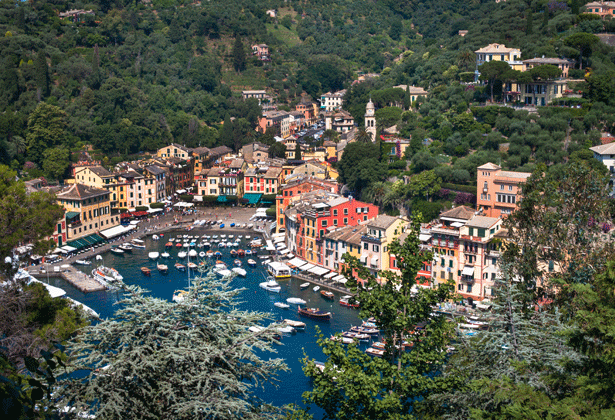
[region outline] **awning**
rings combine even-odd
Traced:
[[[174,207],[185,207],[187,208],[192,207],[195,205],[192,203],[183,202],[179,202],[175,204],[174,203]]]
[[[77,250],[77,249],[71,246],[66,245],[60,248],[68,252],[72,252],[76,250]]]
[[[243,195],[243,199],[247,200],[248,202],[248,204],[255,204],[259,202],[263,194],[261,193],[247,193]]]
[[[296,258],[291,259],[288,263],[296,267],[300,267],[306,263],[305,261],[299,258],[295,257]]]
[[[332,279],[333,281],[344,284],[348,281],[347,280],[344,276],[340,275]]]
[[[119,236],[131,230],[131,229],[120,225],[112,228],[101,231],[100,234],[106,238],[109,239]]]
[[[285,237],[285,233],[274,233],[276,234],[272,234],[271,237],[275,239],[276,238],[281,238],[279,237],[283,238]]]
[[[80,213],[78,212],[72,211],[68,211],[70,212],[66,212],[65,217],[67,219],[71,219],[75,217],[80,215]]]
[[[284,250],[280,250],[279,253],[282,255],[284,255],[290,252],[288,249],[282,249]]]
[[[378,262],[378,257],[372,257],[370,261],[371,261],[371,264],[377,264]]]
[[[274,243],[278,243],[283,242],[285,241],[285,237],[283,236],[279,237],[274,237],[273,239]]]
[[[338,273],[332,271],[332,272],[329,273],[324,276],[325,279],[330,279],[334,277],[338,276]]]
[[[367,256],[366,255],[362,255],[360,258],[360,262],[362,263],[366,263],[367,259]]]
[[[428,241],[431,237],[431,235],[427,234],[420,234],[419,236],[419,240],[422,242]]]
[[[469,266],[465,266],[463,270],[462,271],[462,275],[469,276],[474,276],[474,267]]]
[[[165,210],[161,208],[156,208],[158,209],[151,209],[147,210],[147,213],[155,213],[162,212]]]
[[[182,189],[181,190],[177,190],[176,193],[179,194],[185,194],[186,192],[186,190]]]
[[[329,272],[330,270],[320,267],[316,266],[308,270],[310,272],[318,276],[321,276]]]
[[[193,197],[193,201],[200,202],[204,201],[203,200],[203,197],[198,195],[194,195]]]
[[[308,263],[306,263],[306,264],[298,268],[303,271],[308,271],[310,269],[315,267],[315,265]]]

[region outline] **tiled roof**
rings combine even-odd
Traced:
[[[513,178],[526,179],[531,176],[531,173],[525,172],[504,171],[502,171],[496,175],[499,178],[504,177],[509,178]]]
[[[82,200],[94,197],[109,195],[109,190],[101,189],[81,184],[73,184],[57,194],[57,199],[70,200]]]
[[[440,217],[452,218],[457,219],[467,220],[471,219],[474,215],[475,211],[473,209],[466,206],[459,206],[447,211],[440,214]]]
[[[361,236],[367,232],[367,226],[363,225],[358,225],[356,226],[348,226],[339,228],[332,232],[325,234],[324,238],[337,241],[341,241],[353,244],[360,245],[361,240]]]
[[[505,53],[515,51],[519,51],[519,49],[517,48],[509,48],[507,47],[503,44],[492,43],[485,47],[478,49],[480,50],[474,51],[477,53]]]
[[[388,228],[392,225],[399,219],[401,219],[399,217],[384,215],[379,215],[374,218],[375,219],[370,220],[367,222],[368,226],[384,229]]]
[[[466,225],[472,227],[484,228],[486,229],[490,228],[497,223],[497,222],[502,219],[497,218],[482,216],[475,216],[467,222]]]
[[[523,59],[523,63],[530,64],[551,64],[555,65],[564,64],[573,64],[573,61],[565,59],[557,58],[545,57],[541,57],[543,58],[535,58],[524,60]]]
[[[501,169],[501,167],[497,165],[490,162],[487,163],[477,168],[479,170],[496,170]]]
[[[210,149],[210,155],[216,157],[224,155],[230,153],[232,153],[232,149],[226,146],[219,146],[214,148]]]
[[[165,173],[165,171],[159,167],[155,165],[150,165],[145,168],[146,170],[155,175],[157,175]]]
[[[601,155],[610,155],[615,154],[615,143],[609,143],[605,144],[596,146],[590,148],[590,150]]]
[[[84,167],[78,170],[77,173],[78,173],[86,169],[88,169],[95,174],[101,177],[109,177],[113,176],[113,174],[102,166],[87,166],[89,167]]]

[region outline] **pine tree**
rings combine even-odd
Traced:
[[[95,89],[99,88],[101,83],[100,66],[100,62],[99,49],[98,44],[95,44],[93,49],[92,66],[92,73],[90,79],[90,84],[91,88]]]
[[[48,68],[45,53],[41,50],[37,55],[35,65],[36,83],[40,93],[42,97],[47,97],[50,92],[50,80]]]
[[[533,34],[533,13],[531,9],[527,9],[526,14],[526,35],[530,35]]]
[[[433,306],[452,297],[453,283],[443,284],[437,289],[416,289],[416,277],[424,262],[432,259],[432,252],[424,252],[419,241],[420,224],[417,218],[407,227],[408,236],[402,245],[397,240],[390,244],[390,253],[395,255],[401,272],[399,276],[390,271],[381,271],[379,281],[355,258],[348,254],[342,256],[348,267],[346,275],[353,278],[346,285],[357,292],[356,299],[361,302],[361,318],[373,317],[386,343],[384,357],[372,358],[352,343],[346,348],[340,343],[320,337],[319,344],[328,358],[323,373],[308,359],[304,359],[304,373],[313,380],[314,389],[304,394],[307,403],[315,404],[324,410],[327,418],[346,419],[410,419],[422,412],[421,401],[435,390],[445,388],[447,379],[435,374],[441,367],[447,357],[446,350],[451,334],[451,324],[442,316],[432,316]],[[423,330],[415,330],[416,325],[428,321]],[[413,348],[409,352],[402,349],[402,343]],[[357,278],[365,279],[365,283],[359,282]]]
[[[235,40],[232,51],[233,62],[233,66],[235,70],[240,72],[246,69],[246,55],[243,43],[240,37],[237,35],[235,38]]]
[[[222,127],[219,132],[219,143],[225,145],[229,147],[233,147],[233,124],[230,117],[230,114],[227,113],[225,117],[224,123]]]
[[[86,371],[90,374],[84,378],[68,378],[63,383],[63,389],[57,394],[63,396],[63,400],[79,410],[94,412],[97,418],[163,419],[255,419],[272,418],[278,410],[253,395],[253,390],[264,383],[272,381],[277,371],[287,369],[281,359],[261,359],[257,354],[272,352],[276,328],[271,326],[255,334],[247,329],[268,319],[265,314],[236,310],[241,289],[230,288],[231,279],[219,279],[210,271],[207,275],[195,279],[183,301],[177,303],[148,296],[144,290],[136,286],[125,286],[125,296],[115,314],[109,319],[83,329],[67,346],[70,360],[67,364],[71,371]]]

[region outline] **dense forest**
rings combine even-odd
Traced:
[[[615,119],[612,104],[615,87],[615,50],[594,38],[574,43],[577,35],[611,32],[615,24],[580,13],[583,1],[450,1],[372,2],[360,0],[325,0],[287,3],[280,1],[210,1],[205,3],[182,1],[33,1],[27,2],[0,1],[0,54],[2,58],[0,108],[0,161],[17,170],[28,169],[30,174],[59,178],[85,144],[93,145],[95,156],[109,165],[173,141],[193,147],[224,144],[236,148],[259,137],[253,128],[260,111],[255,101],[242,101],[239,92],[245,89],[266,89],[275,95],[281,109],[290,109],[305,92],[314,99],[324,92],[350,87],[360,73],[381,74],[348,90],[346,106],[361,127],[363,112],[370,95],[377,104],[379,128],[397,124],[401,135],[415,139],[401,162],[390,162],[389,175],[412,174],[433,168],[444,182],[460,184],[472,182],[476,166],[490,160],[512,169],[530,170],[539,162],[555,167],[572,159],[588,159],[587,147],[598,143],[603,132],[612,132]],[[473,51],[495,41],[522,49],[523,59],[539,56],[566,57],[579,62],[570,75],[581,80],[577,87],[584,95],[573,103],[581,108],[539,108],[538,114],[504,108],[481,108],[493,87],[497,101],[501,98],[503,78],[488,80],[489,86],[476,86],[463,83],[476,67]],[[391,87],[400,84],[418,85],[431,92],[426,101],[392,109],[388,104],[405,93]],[[271,61],[259,61],[249,50],[254,43],[267,43],[271,50]],[[94,11],[77,19],[59,18],[59,14],[75,8]],[[274,19],[265,12],[272,9],[279,12]],[[458,30],[469,30],[463,38]],[[225,119],[228,129],[220,130]]]

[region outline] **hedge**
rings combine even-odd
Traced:
[[[187,194],[182,194],[181,196],[180,194],[180,199],[185,202],[192,202],[193,200],[193,195]]]
[[[166,204],[157,202],[155,203],[150,204],[150,208],[155,209],[157,209],[164,208]]]
[[[137,206],[135,209],[135,211],[146,211],[150,208],[143,206]]]
[[[455,191],[465,192],[469,193],[476,194],[477,189],[476,186],[447,183],[442,183],[441,187],[447,189]]]

